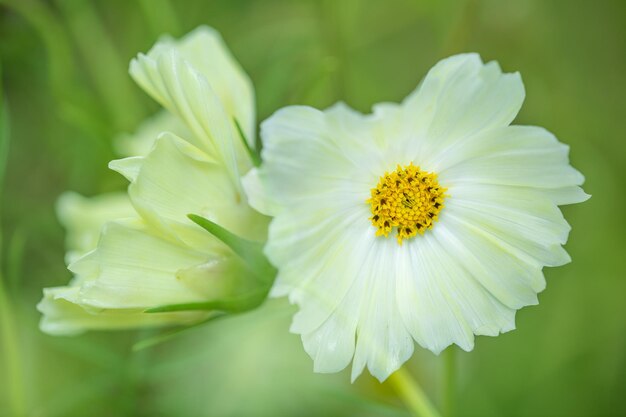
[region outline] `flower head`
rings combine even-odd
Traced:
[[[43,330],[52,333],[74,333],[93,328],[117,328],[189,322],[207,317],[207,311],[176,311],[149,313],[144,311],[170,305],[209,302],[245,294],[256,286],[248,266],[229,246],[190,220],[187,215],[193,212],[249,241],[264,241],[268,219],[248,206],[239,177],[252,166],[252,161],[234,123],[237,119],[248,139],[253,140],[255,118],[252,85],[226,48],[216,31],[202,26],[179,41],[167,38],[158,43],[146,55],[140,54],[131,64],[130,72],[139,85],[167,109],[143,125],[135,138],[124,138],[123,148],[138,155],[111,162],[110,167],[124,175],[130,182],[128,193],[132,207],[114,208],[109,200],[98,202],[108,206],[98,208],[102,214],[124,213],[124,218],[109,218],[102,229],[97,246],[87,253],[72,262],[68,268],[76,275],[69,286],[44,289],[44,298],[38,306],[44,315],[41,324]],[[104,223],[100,215],[92,221],[77,223],[80,230],[70,230],[73,235],[90,237],[88,244],[94,244],[94,228]]]
[[[292,331],[301,334],[304,347],[314,361],[316,372],[336,372],[353,362],[353,380],[367,366],[372,374],[383,381],[413,354],[414,341],[436,353],[453,343],[468,351],[474,347],[474,335],[496,335],[513,329],[515,312],[523,306],[537,304],[537,294],[546,287],[542,267],[562,265],[571,260],[563,248],[570,230],[557,205],[581,202],[589,197],[580,189],[584,177],[568,164],[568,148],[542,127],[510,126],[524,100],[524,88],[519,74],[503,74],[496,62],[484,64],[476,53],[448,57],[433,67],[418,88],[400,104],[376,104],[372,115],[362,115],[340,104],[324,111],[302,106],[286,107],[262,124],[263,165],[249,174],[244,181],[252,206],[272,216],[266,254],[280,270],[271,294],[288,297],[300,307],[292,322]]]

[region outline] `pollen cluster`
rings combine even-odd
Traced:
[[[381,177],[376,187],[371,190],[371,197],[366,202],[370,204],[372,213],[371,222],[377,228],[376,235],[388,237],[394,227],[396,228],[398,245],[402,245],[403,239],[407,239],[423,233],[428,229],[433,227],[433,223],[438,219],[438,214],[444,206],[445,188],[440,187],[436,174],[422,171],[411,163],[404,167],[398,165],[396,170]]]

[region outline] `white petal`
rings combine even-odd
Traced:
[[[129,187],[129,195],[140,214],[154,225],[160,228],[166,233],[173,232],[181,239],[193,247],[213,250],[217,247],[207,239],[210,235],[187,218],[188,213],[200,215],[228,229],[238,235],[254,240],[264,239],[267,220],[248,206],[244,194],[233,186],[224,167],[213,162],[202,152],[185,141],[169,133],[164,133],[157,141],[151,152],[142,160],[138,175]]]
[[[265,188],[265,183],[259,178],[259,172],[257,168],[252,168],[242,179],[242,184],[248,199],[250,206],[262,213],[271,216],[273,216],[277,214],[279,210],[279,205],[274,200],[269,192]]]
[[[374,375],[383,380],[409,358],[413,350],[413,342],[393,303],[386,303],[387,297],[394,297],[394,263],[384,262],[388,245],[398,246],[395,241],[381,241],[374,238],[374,230],[367,220],[367,212],[357,211],[318,222],[312,219],[313,226],[301,222],[303,211],[295,210],[283,214],[276,218],[270,231],[270,243],[266,250],[272,261],[285,267],[280,269],[277,284],[290,288],[290,299],[301,307],[294,319],[291,330],[301,334],[306,350],[314,360],[316,372],[335,372],[346,366],[352,358],[357,322],[359,326],[357,341],[361,346],[355,359],[354,378],[358,375],[366,364]],[[290,223],[299,228],[297,234]],[[299,251],[306,246],[307,252]]]
[[[358,296],[350,292],[345,298],[343,303],[334,310],[332,314],[325,322],[312,332],[302,335],[302,340],[305,350],[314,361],[314,371],[324,373],[338,372],[345,368],[353,358],[355,347],[355,335],[358,318]]]
[[[284,265],[279,271],[275,287],[280,288],[288,288],[293,289],[290,294],[290,301],[299,304],[301,308],[292,325],[292,331],[304,334],[313,331],[325,321],[339,304],[352,285],[362,267],[360,256],[373,241],[373,231],[367,227],[367,218],[358,212],[323,220],[318,224],[314,218],[304,223],[298,215],[303,211],[293,211],[293,216],[281,216],[272,223],[270,231],[270,242],[265,249],[270,261],[277,265]],[[281,294],[274,288],[273,295]],[[294,233],[294,227],[303,232]],[[301,251],[301,247],[306,247],[307,251]]]
[[[551,189],[538,189],[537,191],[541,192],[555,204],[558,205],[565,205],[579,203],[588,200],[591,196],[583,191],[581,187],[577,186],[569,186],[567,187],[563,187]]]
[[[525,96],[524,88],[519,73],[503,74],[496,61],[484,65],[477,54],[463,54],[450,57],[441,61],[431,69],[420,85],[403,103],[404,121],[408,129],[400,140],[406,142],[403,149],[425,163],[438,154],[445,152],[447,148],[467,137],[482,131],[509,125],[518,113]],[[394,141],[399,139],[391,137]]]
[[[220,99],[230,117],[238,120],[249,141],[250,145],[254,145],[254,139],[256,135],[254,92],[252,82],[228,49],[219,33],[215,30],[207,26],[200,26],[180,40],[177,44],[177,48],[183,58],[191,63],[207,80]]]
[[[353,382],[361,373],[366,365],[371,374],[381,381],[385,380],[389,375],[398,369],[412,355],[414,348],[414,342],[400,315],[399,306],[395,301],[397,291],[399,291],[397,255],[397,243],[392,240],[376,239],[374,247],[363,268],[362,277],[364,286],[361,294],[355,294],[360,300],[360,309],[357,330],[357,341],[351,378]]]
[[[72,335],[81,333],[87,330],[109,329],[122,329],[170,325],[174,324],[183,325],[197,321],[207,316],[207,312],[142,313],[142,310],[98,310],[77,304],[74,300],[78,298],[79,287],[59,287],[44,289],[44,297],[36,307],[43,315],[39,326],[43,332],[54,335]]]
[[[397,281],[397,289],[395,295],[401,315],[402,320],[413,337],[420,345],[438,354],[446,347],[452,343],[456,343],[464,349],[469,351],[473,346],[473,337],[471,329],[465,318],[460,313],[459,309],[451,300],[451,295],[457,278],[448,276],[443,269],[437,252],[439,248],[432,242],[433,236],[427,233],[418,241],[407,242],[400,251],[396,254],[397,270],[395,277]]]
[[[140,221],[124,221],[108,222],[103,231],[97,249],[71,265],[70,270],[79,275],[93,272],[97,268],[97,278],[84,283],[81,289],[81,302],[98,308],[125,309],[139,309],[171,304],[205,301],[204,295],[190,288],[178,279],[176,275],[179,270],[206,263],[217,255],[201,253],[166,238],[147,227]]]
[[[162,110],[157,113],[143,122],[141,124],[133,134],[122,134],[115,138],[114,142],[115,148],[119,154],[126,157],[139,156],[144,156],[151,150],[157,137],[158,137],[164,132],[170,132],[181,137],[189,137],[191,134],[178,117],[166,110]]]
[[[193,144],[224,164],[227,168],[235,187],[239,187],[239,164],[244,160],[243,147],[236,135],[232,121],[226,112],[223,105],[205,77],[180,55],[176,49],[162,45],[157,45],[146,55],[141,54],[131,62],[130,73],[140,86],[169,111],[181,119],[193,134],[185,138]],[[238,155],[236,149],[241,149]]]
[[[350,153],[341,147],[347,145],[337,138],[344,138],[339,130],[334,129],[333,117],[312,108],[300,106],[292,106],[280,110],[262,124],[261,134],[264,142],[263,155],[264,164],[258,171],[258,177],[265,186],[265,193],[279,204],[290,204],[297,201],[312,204],[324,201],[339,205],[344,204],[352,205],[356,202],[360,203],[369,197],[369,187],[379,178],[371,172],[371,167],[368,161],[356,162],[359,158],[358,152]],[[342,108],[336,108],[335,115]]]
[[[499,239],[494,235],[473,224],[469,221],[455,216],[448,211],[440,220],[436,226],[438,235],[446,241],[446,248],[458,258],[463,260],[463,265],[469,273],[499,301],[507,307],[513,309],[518,309],[528,305],[534,305],[538,303],[536,293],[545,287],[545,281],[540,266],[530,258],[526,259],[521,259],[517,250]]]
[[[501,184],[508,185],[541,188],[559,188],[577,186],[584,182],[584,178],[579,172],[569,165],[568,155],[569,147],[557,141],[553,135],[544,129],[536,127],[518,126],[510,126],[505,128],[496,129],[468,139],[446,154],[439,155],[437,164],[440,182],[448,186],[465,183]]]
[[[135,212],[126,193],[108,193],[89,198],[72,192],[66,192],[58,199],[56,207],[57,216],[67,232],[66,241],[66,246],[68,250],[67,261],[69,263],[96,247],[102,226],[110,219],[134,216]]]
[[[120,159],[110,161],[108,165],[109,169],[117,172],[124,176],[127,180],[131,182],[135,181],[139,173],[140,168],[143,161],[143,157],[137,156]]]
[[[473,334],[494,335],[514,328],[514,310],[506,307],[495,298],[476,280],[465,270],[463,259],[457,258],[447,242],[445,234],[433,231],[425,234],[420,241],[416,241],[405,256],[399,255],[398,263],[401,267],[398,272],[398,283],[397,300],[403,320],[414,338],[424,347],[438,353],[454,342],[466,351],[473,349]]]
[[[529,256],[538,264],[549,266],[559,266],[571,260],[561,246],[566,242],[570,229],[557,206],[540,192],[528,188],[487,185],[474,185],[466,184],[449,191],[454,194],[447,200],[445,210],[495,235],[502,241],[522,251],[519,257],[523,259]]]

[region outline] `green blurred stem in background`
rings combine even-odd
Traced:
[[[5,392],[8,397],[8,402],[13,416],[20,417],[25,415],[25,399],[22,372],[22,364],[20,356],[20,346],[19,333],[17,329],[15,311],[5,286],[2,261],[2,240],[3,236],[0,222],[0,328],[1,350],[7,370],[7,379],[11,382]],[[5,173],[8,160],[9,138],[8,112],[2,84],[2,72],[0,67],[0,197],[3,193]]]
[[[18,13],[30,24],[34,27],[44,43],[48,54],[50,78],[52,86],[56,94],[61,94],[65,88],[72,85],[73,66],[74,62],[70,45],[64,30],[62,26],[48,5],[35,0],[0,0],[0,4],[4,4]]]
[[[119,129],[112,129],[95,113],[96,109],[88,103],[88,92],[81,90],[77,82],[78,76],[70,37],[61,21],[50,5],[37,0],[0,0],[0,4],[4,4],[16,12],[35,28],[45,45],[49,67],[50,86],[58,105],[57,112],[66,122],[82,130],[87,138],[95,132],[100,132],[106,137]],[[118,105],[119,109],[123,109],[125,105]]]
[[[120,56],[104,28],[93,3],[85,0],[57,0],[56,2],[62,11],[75,41],[89,70],[95,86],[118,130],[130,130],[134,128],[137,120],[145,116],[145,112],[133,91],[131,80],[127,73],[127,64]]]
[[[454,417],[456,414],[455,406],[456,402],[456,361],[455,348],[454,345],[449,347],[443,352],[442,356],[444,362],[443,366],[442,393],[442,408],[445,417]]]
[[[418,383],[405,368],[401,368],[389,377],[388,382],[397,393],[402,400],[415,417],[442,417],[436,409]]]
[[[0,274],[0,337],[2,341],[2,351],[7,369],[6,379],[11,382],[5,392],[8,397],[8,402],[13,416],[20,417],[25,415],[25,399],[22,374],[22,365],[20,357],[20,344],[13,307],[5,290],[4,279],[3,274]]]

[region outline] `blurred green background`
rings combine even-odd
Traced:
[[[573,228],[567,248],[574,261],[565,267],[547,270],[548,289],[540,295],[540,305],[519,311],[516,331],[495,338],[479,337],[472,353],[457,351],[456,416],[626,416],[626,362],[625,191],[626,1],[526,0],[511,2],[496,0],[277,1],[57,0],[0,0],[0,56],[4,99],[10,127],[6,157],[1,204],[0,369],[0,416],[409,416],[390,388],[365,375],[351,386],[348,374],[316,375],[297,337],[287,332],[291,311],[284,301],[270,302],[260,311],[190,330],[163,344],[133,353],[132,345],[154,335],[156,331],[96,332],[73,338],[56,338],[40,334],[36,307],[42,287],[63,285],[71,278],[64,265],[64,233],[54,214],[55,199],[67,189],[90,195],[124,188],[125,181],[105,167],[115,154],[111,141],[121,132],[131,132],[140,121],[158,108],[127,76],[128,61],[139,51],[147,51],[162,32],[179,36],[203,23],[217,28],[255,83],[259,121],[280,107],[294,103],[325,107],[340,99],[364,112],[379,101],[398,101],[408,94],[436,61],[456,52],[477,51],[486,60],[498,60],[505,71],[521,71],[528,96],[516,123],[545,126],[571,147],[571,161],[588,178],[584,189],[594,197],[582,205],[563,208]],[[436,403],[440,403],[442,359],[418,348],[409,366]]]

